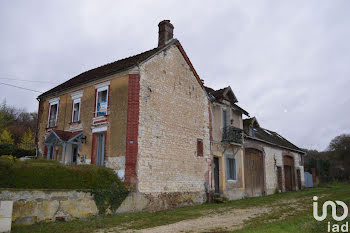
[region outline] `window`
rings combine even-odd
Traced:
[[[80,119],[80,108],[81,100],[79,97],[78,99],[74,99],[73,102],[72,117],[72,122],[78,122]]]
[[[49,128],[54,127],[56,126],[58,113],[59,101],[59,99],[54,99],[49,101],[50,104],[49,108],[48,125]]]
[[[303,155],[298,154],[298,161],[300,166],[302,166],[303,165],[302,156]]]
[[[231,158],[227,158],[226,160],[227,174],[227,180],[236,180],[236,164],[235,159]]]
[[[203,154],[203,140],[201,139],[197,139],[197,156],[201,156],[202,158]]]
[[[223,128],[226,128],[227,124],[227,116],[226,109],[223,109],[222,112],[222,124]]]
[[[102,116],[107,115],[108,99],[108,86],[106,86],[97,89],[96,100],[96,116]]]

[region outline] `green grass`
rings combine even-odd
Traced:
[[[122,187],[122,184],[115,173],[110,169],[103,167],[91,165],[87,165],[65,166],[56,161],[33,159],[22,161],[6,156],[0,156],[0,188],[38,189],[106,189],[110,188],[111,184],[115,183]]]
[[[312,233],[327,232],[327,221],[318,222],[312,218],[312,198],[315,194],[320,197],[319,202],[319,207],[325,200],[341,200],[348,203],[350,200],[350,184],[346,183],[330,183],[317,188],[304,190],[297,192],[290,192],[255,198],[250,198],[219,204],[205,204],[201,205],[151,213],[143,212],[123,214],[111,216],[95,217],[84,221],[80,220],[69,222],[43,223],[25,227],[23,226],[13,226],[13,232],[22,233],[69,232],[76,233],[91,232],[97,229],[102,228],[120,227],[120,229],[141,229],[174,223],[183,220],[197,218],[203,216],[207,216],[211,213],[224,212],[230,209],[236,208],[267,207],[271,207],[275,210],[266,214],[251,218],[245,221],[242,229],[234,232],[264,232],[268,233],[281,232],[308,232]],[[220,230],[222,229],[215,229],[217,233]],[[297,205],[303,207],[298,209]]]

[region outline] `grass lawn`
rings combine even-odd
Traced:
[[[350,184],[346,183],[329,183],[313,189],[308,189],[301,191],[284,193],[255,198],[248,198],[236,201],[231,201],[226,203],[218,204],[213,203],[181,208],[153,213],[140,212],[138,213],[131,213],[109,216],[97,217],[86,220],[77,220],[70,222],[42,223],[26,227],[22,226],[14,226],[12,232],[34,233],[45,232],[66,232],[79,233],[93,232],[94,230],[102,228],[107,229],[115,226],[121,230],[130,229],[141,229],[170,224],[184,220],[193,219],[219,213],[223,214],[231,209],[262,208],[273,208],[273,210],[265,214],[253,217],[245,220],[242,229],[234,232],[267,232],[271,233],[278,232],[327,232],[327,220],[320,222],[315,221],[312,214],[312,197],[315,195],[319,196],[319,208],[325,200],[339,200],[350,203]],[[231,232],[226,229],[211,229],[215,232]]]

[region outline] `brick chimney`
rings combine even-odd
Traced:
[[[158,24],[159,30],[159,36],[158,43],[158,47],[164,46],[167,42],[173,38],[173,31],[174,27],[170,22],[170,20],[163,20]]]

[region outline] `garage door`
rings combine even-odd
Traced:
[[[245,152],[245,178],[246,194],[249,196],[260,196],[263,194],[264,182],[264,174],[263,159],[262,152],[258,150],[252,149],[246,149]]]

